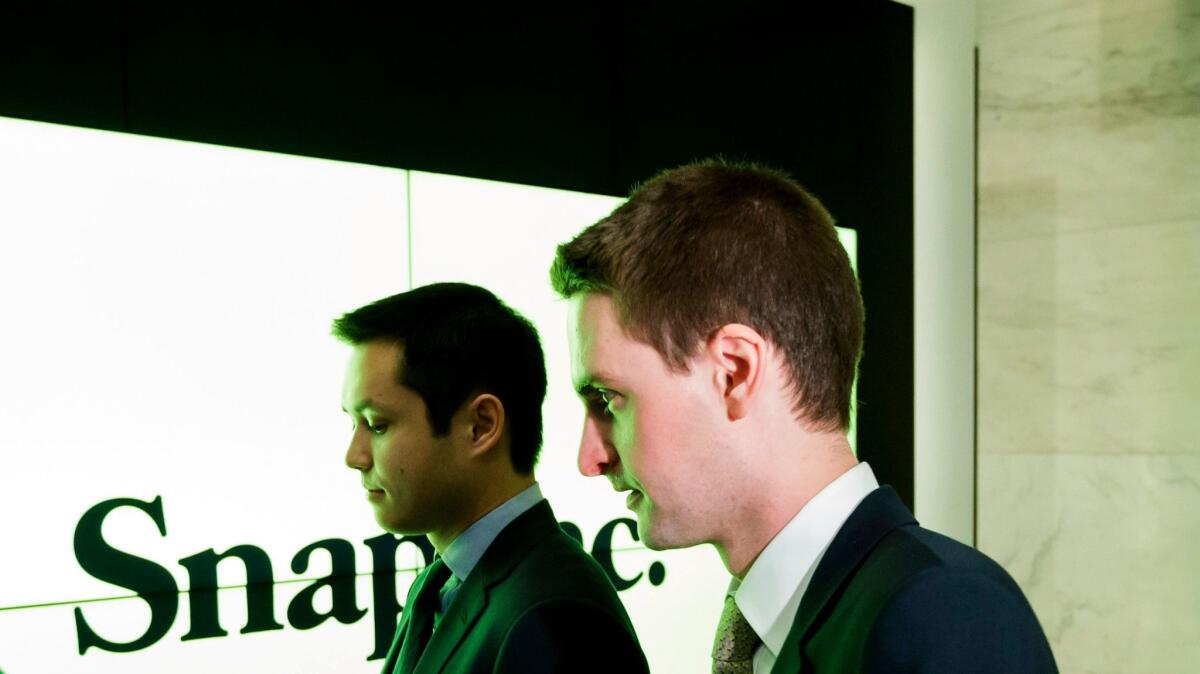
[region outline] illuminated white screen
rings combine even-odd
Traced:
[[[589,551],[600,529],[630,515],[605,480],[584,480],[574,468],[583,409],[569,386],[564,303],[549,290],[548,269],[556,245],[612,210],[617,198],[0,119],[0,310],[4,325],[0,345],[0,528],[7,545],[0,580],[0,670],[7,672],[208,672],[215,666],[258,672],[376,672],[381,662],[367,659],[378,643],[372,551],[364,541],[380,536],[356,475],[341,464],[349,426],[339,407],[345,348],[327,335],[331,317],[414,285],[456,279],[486,286],[533,321],[543,337],[549,379],[544,448],[537,475],[558,516],[579,526]],[[622,593],[654,672],[703,671],[728,577],[712,549],[652,552],[635,543],[627,527],[615,527],[613,565],[620,578],[639,580]],[[165,536],[144,509],[117,507],[103,522],[106,543],[161,567],[181,592],[167,631],[151,643],[128,653],[81,647],[75,612],[104,640],[125,644],[145,634],[152,621],[151,605],[128,588],[101,581],[85,570],[72,545],[78,524],[89,508],[118,497],[161,505]],[[240,634],[247,621],[246,573],[237,559],[218,564],[218,622],[227,635],[183,640],[191,629],[189,575],[179,559],[247,544],[264,550],[274,576],[272,629]],[[357,620],[343,624],[332,618],[306,630],[293,625],[287,609],[300,592],[331,572],[330,555],[318,550],[304,573],[293,573],[291,560],[303,547],[323,539],[345,540],[354,554]],[[401,599],[421,561],[415,546],[404,545],[395,587]],[[332,605],[327,587],[311,603],[319,613]],[[840,230],[853,258],[853,231]],[[657,585],[650,581],[652,567],[666,572]]]
[[[237,671],[374,671],[370,617],[348,626],[331,620],[310,631],[293,629],[286,618],[288,603],[306,583],[281,583],[275,587],[274,618],[286,628],[243,635],[246,591],[226,590],[219,597],[220,623],[230,636],[181,642],[189,627],[189,595],[181,595],[169,631],[151,646],[126,654],[91,648],[81,657],[73,612],[77,605],[94,631],[112,642],[128,642],[148,630],[149,604],[138,598],[80,604],[74,602],[133,594],[85,573],[72,548],[75,529],[86,510],[111,498],[161,499],[166,535],[161,535],[149,516],[133,508],[116,509],[104,522],[104,536],[112,546],[156,563],[170,573],[180,590],[188,589],[188,575],[177,559],[247,543],[267,551],[276,581],[295,580],[289,561],[298,550],[319,539],[341,538],[353,543],[359,572],[370,572],[370,556],[362,541],[378,534],[356,476],[341,464],[348,423],[339,410],[344,347],[328,336],[332,316],[405,287],[408,279],[405,174],[400,171],[0,119],[0,224],[0,310],[3,316],[0,397],[0,507],[6,544],[0,588],[0,644],[0,668],[9,674],[33,672],[199,672],[223,665]],[[235,560],[219,566],[221,585],[242,585],[246,576]],[[305,578],[328,574],[328,556],[317,553]],[[369,576],[359,579],[358,606],[370,608]]]

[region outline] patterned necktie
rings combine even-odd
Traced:
[[[430,566],[423,585],[414,600],[405,610],[410,612],[409,619],[409,628],[399,654],[395,671],[406,674],[413,671],[430,638],[439,605],[439,592],[451,575],[451,570],[439,556]]]
[[[754,653],[761,642],[758,636],[739,610],[733,596],[726,595],[724,608],[720,618],[712,652],[713,664],[713,674],[753,674],[752,662]]]

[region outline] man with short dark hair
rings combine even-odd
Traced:
[[[879,486],[869,466],[856,460],[845,435],[863,330],[863,310],[856,278],[827,211],[785,174],[759,167],[712,161],[669,170],[636,189],[628,201],[559,249],[550,273],[553,286],[570,304],[569,333],[574,383],[587,408],[578,459],[582,474],[607,477],[637,515],[640,538],[653,550],[713,543],[732,577],[712,653],[714,672],[998,672],[1051,672],[1056,670],[1046,638],[1020,589],[997,564],[973,549],[920,527],[891,488]]]
[[[547,389],[542,350],[534,327],[484,288],[463,284],[434,284],[389,297],[351,312],[334,321],[334,335],[353,347],[343,390],[343,409],[355,423],[344,462],[359,472],[379,525],[395,533],[426,534],[439,555],[413,582],[393,644],[384,663],[383,674],[579,672],[583,671],[644,672],[648,670],[630,621],[611,583],[598,564],[560,529],[533,476],[542,437],[541,406]]]

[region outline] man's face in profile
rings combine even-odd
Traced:
[[[396,533],[427,533],[445,525],[441,519],[450,511],[440,505],[454,492],[452,484],[453,449],[448,437],[434,438],[424,402],[417,392],[397,384],[397,368],[401,361],[402,349],[396,342],[374,341],[355,346],[346,370],[343,391],[343,410],[353,419],[352,435],[345,457],[346,465],[359,471],[366,494],[381,528]]]
[[[713,503],[707,485],[719,478],[707,458],[720,449],[720,442],[713,433],[715,416],[723,413],[714,403],[713,389],[700,370],[673,372],[654,348],[629,336],[620,325],[612,297],[599,293],[584,293],[570,298],[569,335],[573,383],[587,406],[578,456],[579,471],[586,476],[606,475],[617,491],[628,491],[627,506],[636,513],[643,542],[652,549],[684,547],[708,541],[707,535],[714,517],[721,517],[720,504]]]

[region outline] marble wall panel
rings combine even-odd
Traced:
[[[979,3],[979,132],[980,240],[1006,238],[1030,234],[1016,222],[987,217],[997,187],[1051,179],[1056,182],[1057,230],[1093,229],[1195,218],[1200,214],[1200,51],[1200,1],[1194,0],[1058,0],[987,0]],[[1020,204],[1020,195],[1006,191],[1004,200]]]
[[[1031,236],[1053,234],[1057,228],[1057,182],[1053,176],[1039,176],[999,178],[993,169],[987,180],[981,174],[978,189],[978,219],[980,224],[986,223],[986,228],[980,227],[977,240],[984,245],[993,241],[1000,241]]]
[[[988,112],[987,119],[1025,128],[1060,126],[1064,123],[1062,113],[1070,113],[1065,122],[1075,124],[1095,118],[1095,106],[1085,102],[1094,99],[1098,90],[1096,62],[1101,42],[1099,26],[1101,8],[1096,0],[980,0],[977,4],[979,52],[979,108]],[[1010,116],[1015,112],[1026,113],[1018,117]]]
[[[1200,108],[1200,5],[1194,0],[985,0],[978,3],[977,14],[980,47],[980,107],[1022,128],[1059,127],[1097,120],[1110,127],[1150,116],[1194,116]],[[1007,118],[1011,112],[1027,113]]]
[[[980,244],[979,263],[979,451],[1200,453],[1200,285],[1200,219],[1196,220],[1106,230],[1073,232]]]
[[[978,389],[977,545],[1007,567],[1028,594],[1048,633],[1063,672],[1191,672],[1200,658],[1200,580],[1195,571],[1200,553],[1200,280],[1200,0],[978,0],[977,9],[979,50]]]
[[[1196,562],[1200,555],[1196,513],[1200,511],[1200,455],[1073,455],[1035,453],[1027,454],[981,454],[979,464],[979,548],[1004,565],[1027,594],[1047,634],[1062,672],[1127,674],[1195,671],[1195,663],[1200,661],[1200,640],[1195,639],[1200,608],[1200,584],[1195,579]]]
[[[1057,284],[1057,236],[1040,236],[1004,242],[980,242],[978,264],[977,403],[978,452],[1052,450],[1056,424]]]
[[[1100,5],[1101,10],[1098,78],[1102,128],[1118,127],[1130,123],[1138,123],[1148,117],[1194,117],[1200,114],[1200,3],[1195,0],[1104,0]]]
[[[1007,239],[1045,232],[1050,224],[1044,219],[1032,222],[1013,216],[1024,212],[1043,213],[1047,202],[1046,185],[1053,181],[1054,231],[1081,231],[1200,218],[1200,111],[1193,117],[1154,117],[1108,129],[1101,129],[1099,121],[1032,130],[986,120],[990,112],[981,108],[979,139],[979,241]],[[1011,113],[1014,118],[1026,113]]]

